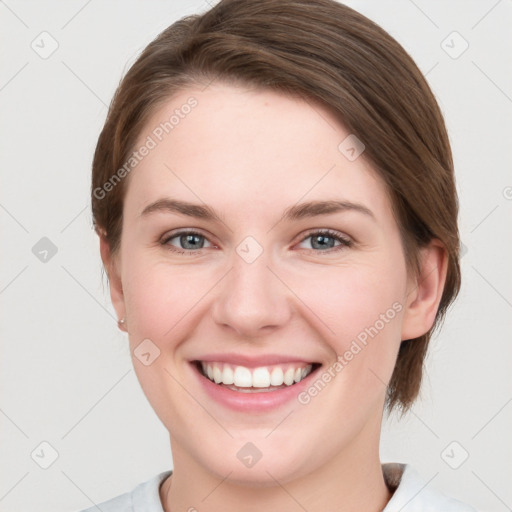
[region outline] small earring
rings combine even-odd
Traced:
[[[123,319],[118,320],[118,327],[122,330],[124,330],[123,327],[126,327],[126,323],[125,318],[121,318]]]

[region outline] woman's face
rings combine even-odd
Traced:
[[[400,236],[383,183],[358,154],[362,148],[324,107],[269,91],[258,91],[216,83],[203,90],[191,88],[179,93],[153,115],[138,141],[140,161],[130,173],[125,201],[121,245],[116,261],[119,284],[111,277],[112,295],[118,314],[126,317],[135,372],[154,410],[170,432],[175,466],[189,464],[237,481],[274,484],[273,477],[282,483],[321,467],[340,457],[349,460],[378,452],[378,440],[385,393],[404,331],[412,283],[408,280]],[[218,383],[201,374],[202,362],[209,373]]]

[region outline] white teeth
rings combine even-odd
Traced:
[[[214,382],[218,384],[219,383],[222,381],[222,373],[219,367],[215,364],[213,367],[213,376]]]
[[[277,367],[273,369],[271,374],[270,375],[270,384],[273,386],[278,386],[282,385],[284,381],[284,377],[283,370]]]
[[[294,377],[295,371],[293,368],[289,368],[284,374],[284,384],[288,385],[289,386],[293,384],[294,382]]]
[[[282,366],[262,367],[258,367],[252,370],[242,366],[237,366],[234,368],[228,364],[220,363],[201,362],[201,366],[204,374],[212,381],[218,384],[231,385],[241,388],[259,388],[263,391],[267,388],[278,387],[283,385],[290,386],[300,381],[310,374],[312,369],[312,364],[297,367],[296,365],[288,367],[284,371]]]
[[[257,387],[262,388],[270,386],[270,375],[268,370],[264,367],[259,367],[254,370],[252,376],[252,387]]]
[[[228,365],[224,365],[224,368],[222,376],[222,382],[227,385],[234,384],[234,374],[232,369]]]
[[[234,373],[234,384],[238,387],[252,387],[252,378],[251,371],[247,368],[240,366],[236,366]]]

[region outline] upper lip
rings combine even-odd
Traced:
[[[269,354],[257,356],[252,356],[240,354],[227,353],[225,354],[209,354],[196,358],[190,361],[213,362],[222,362],[243,367],[253,368],[270,365],[276,365],[286,363],[304,363],[305,365],[317,362],[313,359],[309,360],[291,355],[285,355]]]

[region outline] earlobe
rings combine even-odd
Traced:
[[[109,244],[104,235],[100,235],[100,252],[102,261],[108,276],[111,300],[119,320],[125,319],[125,307],[124,296],[120,274],[119,261],[112,255]],[[126,331],[126,321],[118,322],[118,324],[120,329]]]
[[[430,330],[433,326],[445,285],[448,259],[445,247],[439,240],[435,239],[430,242],[428,246],[420,250],[420,273],[411,280],[405,301],[406,305],[402,327],[402,340],[418,338]]]

